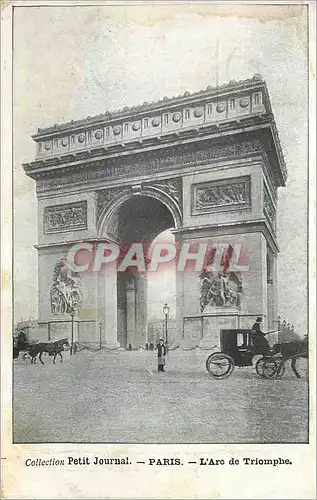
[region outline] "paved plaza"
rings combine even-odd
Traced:
[[[308,381],[306,360],[299,360],[298,368],[303,378],[298,381],[288,365],[283,380],[262,380],[256,373],[254,368],[236,368],[230,378],[223,380],[212,380],[206,372],[205,362],[209,352],[200,350],[184,351],[178,349],[168,354],[166,373],[157,373],[156,352],[139,351],[82,351],[75,356],[64,353],[64,363],[52,364],[52,358],[43,355],[44,366],[19,359],[14,362],[14,443],[50,442],[135,443],[300,443],[307,441],[308,424]]]

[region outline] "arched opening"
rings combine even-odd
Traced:
[[[273,260],[272,256],[268,253],[266,255],[267,274],[267,283],[269,284],[273,284],[273,264],[272,260]]]
[[[148,343],[155,345],[160,338],[166,341],[166,326],[168,330],[168,341],[171,346],[177,336],[176,325],[176,263],[174,258],[173,260],[160,266],[157,272],[149,272],[147,281],[148,289],[147,303],[148,321]],[[170,229],[159,234],[153,241],[150,248],[153,255],[154,246],[157,244],[170,244],[175,245],[175,237]],[[168,315],[165,322],[165,315],[163,311],[164,304],[167,304],[169,309]]]
[[[145,271],[141,271],[136,267],[132,265],[123,270],[118,267],[117,278],[117,339],[121,347],[128,347],[137,348],[141,345],[144,346],[148,341],[148,311],[153,312],[162,316],[160,295],[168,280],[166,273],[160,274],[159,270],[149,277],[148,264]],[[167,205],[155,197],[142,194],[130,197],[118,205],[108,218],[104,227],[104,233],[115,240],[122,250],[123,254],[127,254],[134,243],[142,244],[143,253],[147,265],[151,247],[158,235],[162,235],[160,241],[167,237],[165,231],[176,227],[175,215]],[[168,242],[176,241],[169,231],[168,235]],[[148,280],[150,284],[150,296],[151,306],[148,302]],[[175,274],[170,273],[170,278],[175,280]],[[174,307],[174,319],[176,314],[174,304],[170,304]],[[169,288],[174,290],[175,286]]]

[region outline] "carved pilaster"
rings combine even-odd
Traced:
[[[264,186],[263,191],[263,207],[264,213],[266,217],[272,226],[275,231],[276,229],[276,210],[268,191],[266,187],[267,186]]]

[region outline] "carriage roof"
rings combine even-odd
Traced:
[[[221,347],[223,351],[232,351],[237,349],[238,347],[238,335],[244,336],[247,335],[248,341],[248,345],[249,343],[250,335],[252,331],[251,329],[221,329],[220,332],[220,339]]]

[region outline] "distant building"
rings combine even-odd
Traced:
[[[160,338],[166,340],[166,329],[165,318],[158,319],[154,315],[148,322],[148,342],[156,344]],[[167,323],[168,339],[169,344],[171,345],[176,337],[177,330],[176,321],[175,319],[170,318]]]

